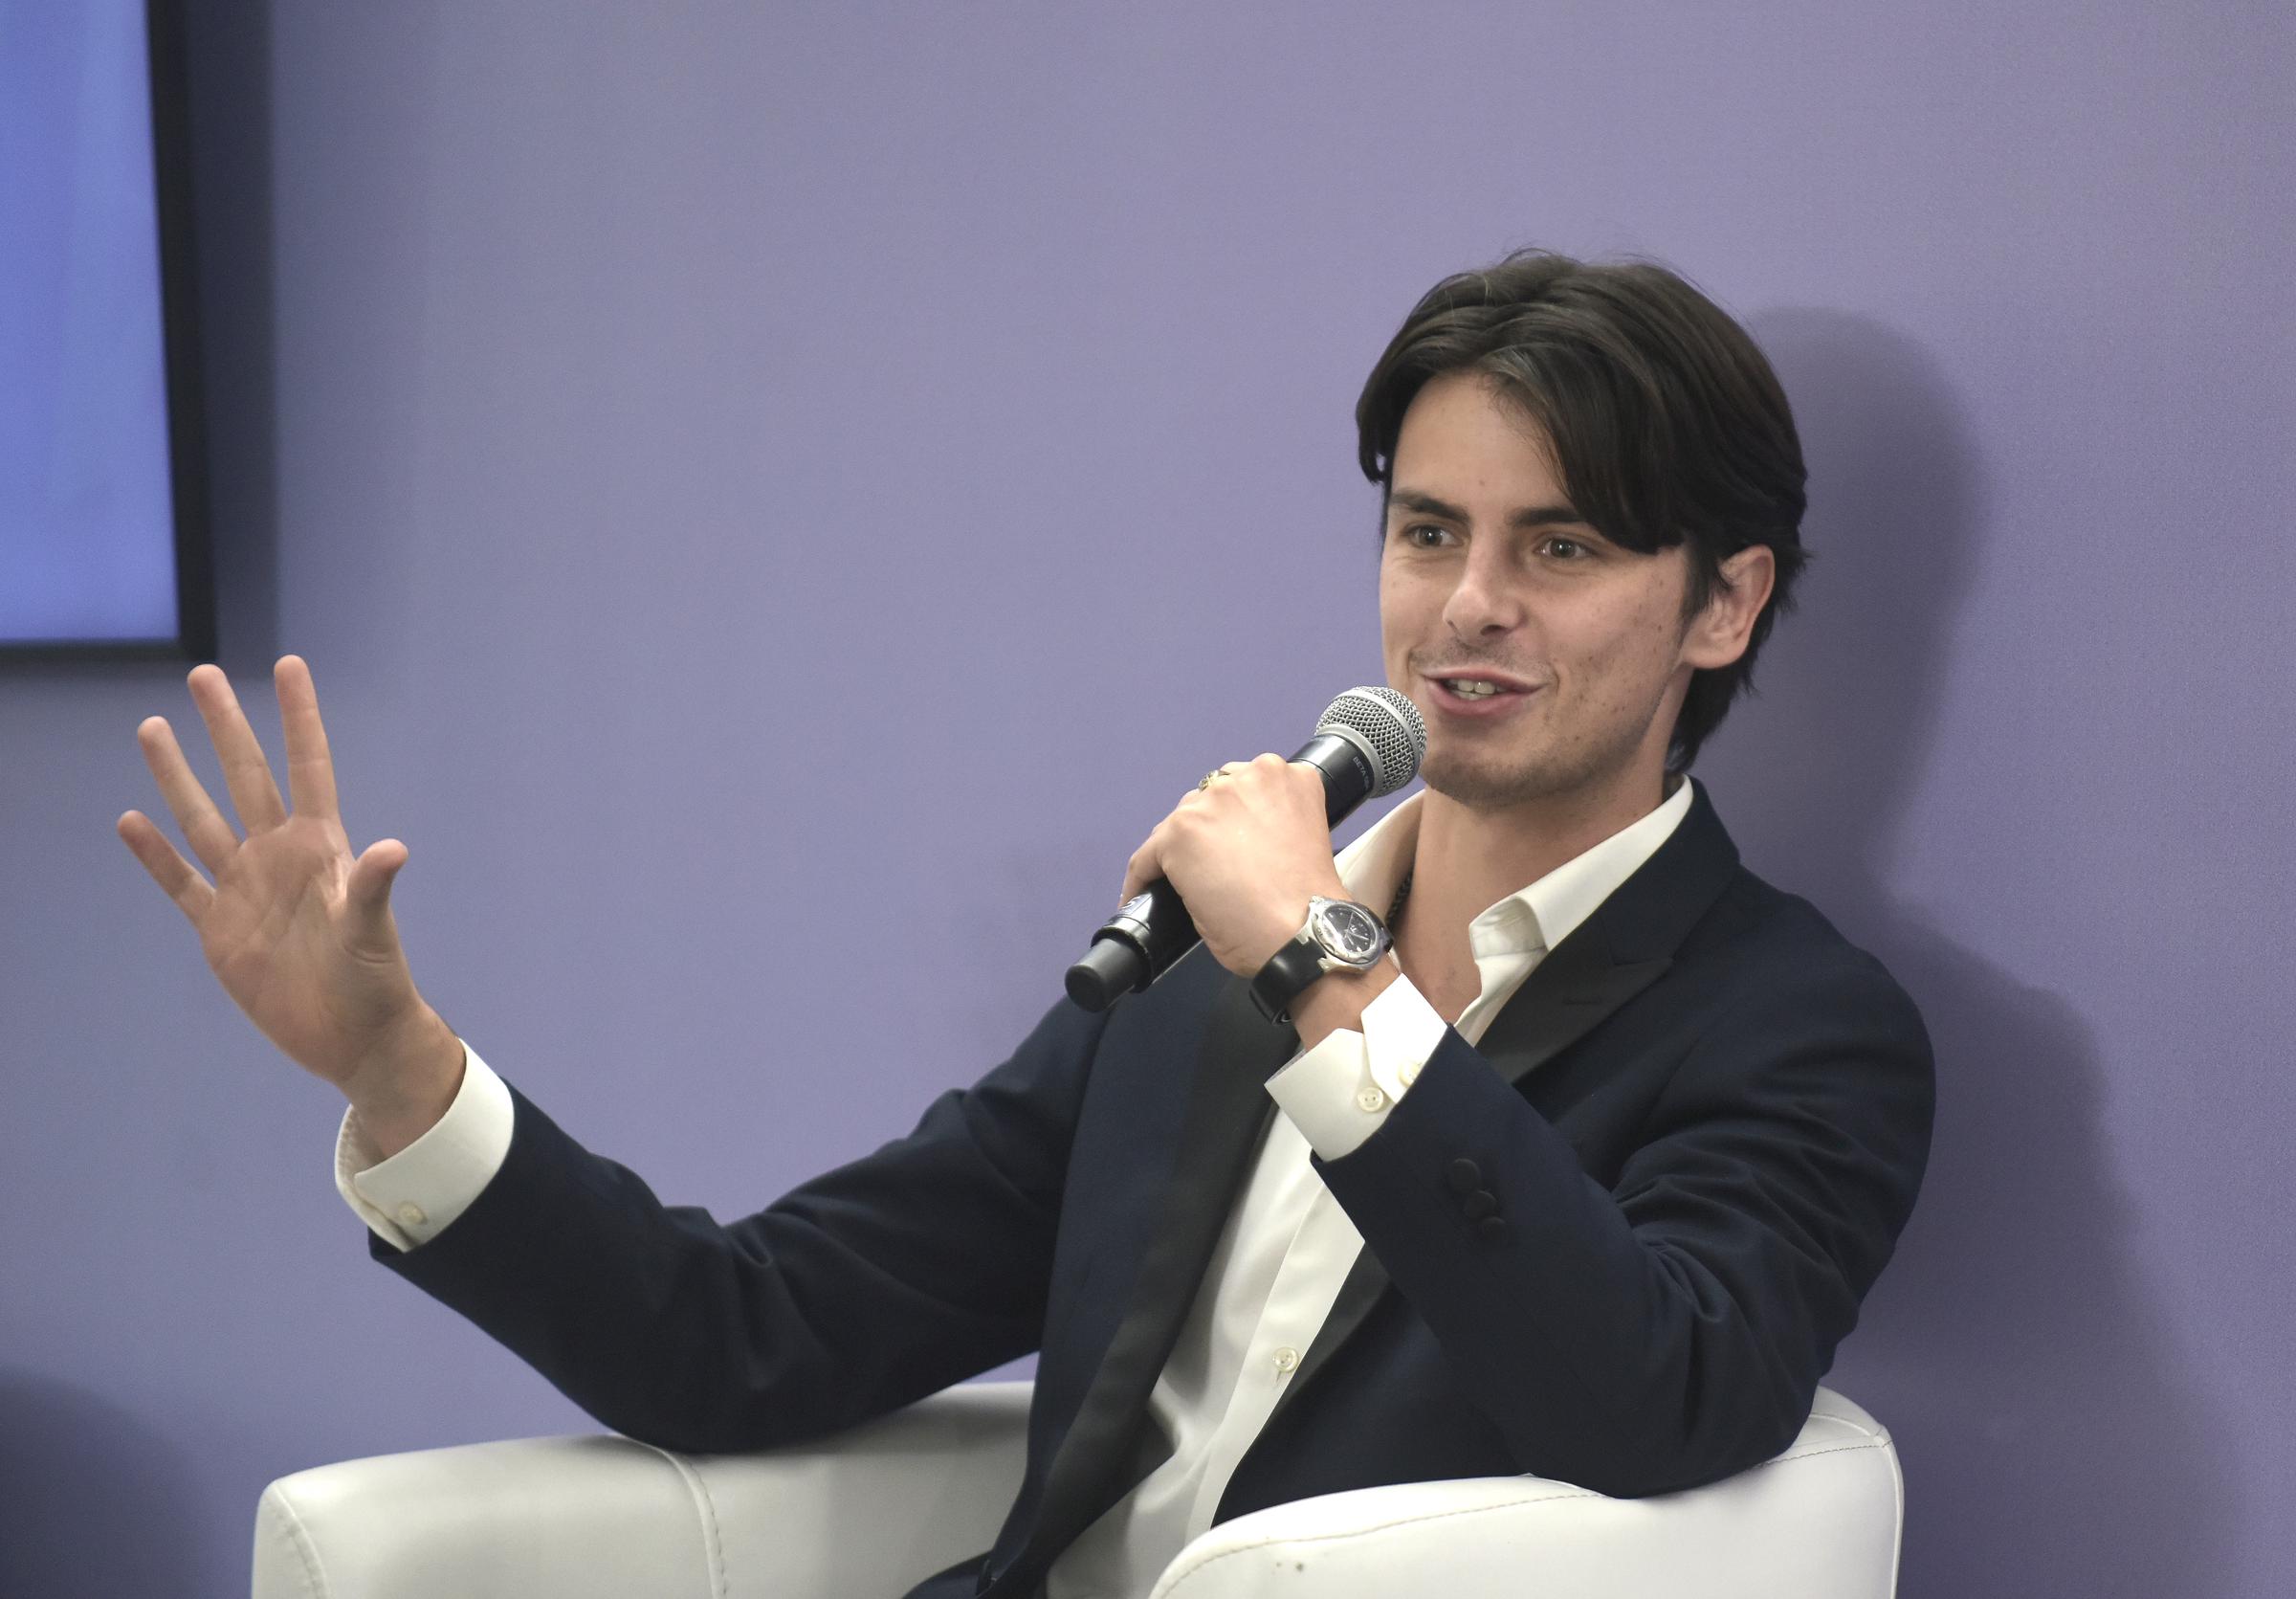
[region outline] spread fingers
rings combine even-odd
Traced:
[[[150,819],[139,811],[130,811],[120,818],[116,831],[157,883],[196,926],[213,897],[213,889],[178,853]]]
[[[219,874],[238,847],[238,835],[220,812],[189,766],[166,720],[157,716],[146,719],[137,729],[139,746],[169,810],[194,854],[211,874]]]
[[[275,829],[285,820],[285,809],[266,757],[246,718],[226,675],[217,666],[204,664],[192,670],[188,679],[192,696],[206,723],[243,831],[251,834]]]

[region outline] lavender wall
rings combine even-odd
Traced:
[[[1689,8],[1605,4],[1273,7],[1215,3],[1135,8],[412,5],[201,8],[201,144],[231,664],[267,717],[270,652],[315,660],[355,834],[410,840],[400,911],[421,982],[479,1049],[575,1129],[686,1200],[740,1210],[899,1130],[933,1090],[986,1065],[1038,1013],[1139,835],[1196,771],[1296,736],[1329,692],[1376,676],[1371,493],[1351,467],[1354,389],[1403,309],[1435,276],[1522,242],[1670,258],[1752,322],[1797,400],[1815,473],[1807,600],[1704,772],[1755,866],[1816,898],[1914,988],[1939,1041],[1942,1118],[1924,1206],[1833,1378],[1898,1432],[1910,1487],[1904,1592],[2281,1594],[2296,1588],[2290,1130],[2286,660],[2292,14],[2281,4]],[[14,666],[0,683],[0,1593],[236,1593],[254,1496],[269,1477],[337,1456],[585,1425],[507,1355],[370,1266],[328,1185],[331,1095],[267,1053],[214,990],[183,926],[109,833],[119,810],[152,803],[129,735],[144,713],[188,711],[173,670]],[[898,967],[880,957],[892,907],[917,922]]]

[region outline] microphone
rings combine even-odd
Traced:
[[[1367,798],[1382,797],[1401,789],[1414,778],[1425,747],[1425,728],[1417,707],[1401,692],[1383,686],[1353,688],[1333,700],[1317,722],[1314,736],[1291,759],[1315,766],[1325,779],[1327,820],[1335,827]],[[1094,1013],[1106,1010],[1125,994],[1144,988],[1201,940],[1183,903],[1167,879],[1159,878],[1123,905],[1095,934],[1087,953],[1066,972],[1066,993],[1080,1007]]]

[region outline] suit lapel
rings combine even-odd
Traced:
[[[1737,853],[1700,786],[1694,784],[1691,809],[1667,842],[1539,964],[1487,1028],[1477,1050],[1507,1081],[1517,1082],[1577,1042],[1656,981],[1671,965],[1671,953],[1718,897],[1737,866]],[[1388,1290],[1391,1280],[1370,1250],[1360,1250],[1326,1319],[1270,1415],[1265,1435]]]
[[[1171,1352],[1272,1109],[1264,1081],[1297,1050],[1294,1032],[1267,1022],[1251,1004],[1248,984],[1229,976],[1215,991],[1197,1055],[1173,1169],[1157,1224],[1118,1327],[1051,1464],[1030,1549],[1058,1552],[1169,1451],[1144,1436],[1150,1392]]]
[[[1597,941],[1582,939],[1583,926],[1544,961],[1487,1028],[1478,1051],[1502,1077],[1514,1084],[1581,1038],[1660,977],[1671,963],[1667,957],[1623,962]]]

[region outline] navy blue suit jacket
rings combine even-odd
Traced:
[[[1913,1204],[1928,1148],[1933,1086],[1927,1034],[1904,990],[1810,907],[1748,874],[1702,788],[1675,835],[1543,961],[1473,1048],[1451,1031],[1378,1132],[1346,1158],[1315,1166],[1367,1245],[1269,1423],[1226,1487],[1221,1518],[1312,1495],[1399,1481],[1530,1472],[1628,1497],[1695,1486],[1758,1463],[1789,1443]],[[376,1257],[478,1323],[608,1427],[682,1451],[747,1451],[830,1433],[1032,1350],[1040,1352],[1025,1482],[993,1549],[918,1592],[1030,1594],[1058,1552],[1169,1452],[1145,1410],[1271,1108],[1263,1084],[1295,1051],[1292,1033],[1259,1017],[1245,988],[1199,949],[1150,990],[1100,1017],[1059,1004],[1002,1066],[932,1104],[914,1132],[735,1223],[662,1205],[634,1174],[580,1147],[520,1096],[507,1162],[473,1206],[431,1242],[404,1255],[375,1240]]]

